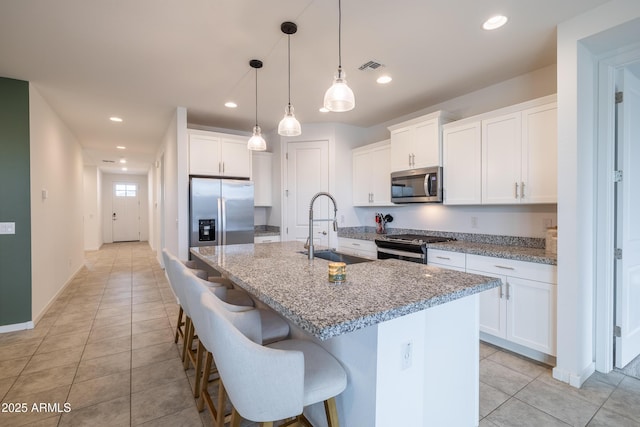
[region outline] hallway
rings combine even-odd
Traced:
[[[198,414],[190,388],[194,369],[185,372],[182,368],[177,347],[173,342],[173,327],[178,309],[164,273],[146,242],[107,244],[98,251],[86,253],[85,266],[64,291],[33,330],[0,334],[0,398],[3,410],[0,414],[0,426],[152,426],[192,426],[211,425],[208,411]],[[640,380],[615,373],[604,375],[596,373],[578,390],[552,379],[549,368],[480,343],[480,425],[485,427],[502,426],[640,426]],[[60,404],[41,411],[32,411],[32,403]],[[15,403],[26,403],[27,413],[15,413]],[[71,406],[65,414],[65,403]]]

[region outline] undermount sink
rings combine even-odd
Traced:
[[[353,264],[372,261],[374,260],[359,257],[351,255],[341,253],[329,250],[323,250],[314,252],[314,257],[323,259],[334,262],[343,262],[346,264]],[[303,251],[299,253],[307,254],[309,252]]]

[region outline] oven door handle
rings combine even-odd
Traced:
[[[413,258],[419,259],[423,259],[423,254],[419,253],[408,252],[404,251],[387,248],[378,248],[377,251],[383,253]]]

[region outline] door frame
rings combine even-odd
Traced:
[[[596,236],[596,262],[594,268],[596,283],[594,292],[595,318],[595,370],[606,373],[610,372],[614,366],[615,286],[615,267],[614,256],[616,211],[615,206],[615,186],[613,182],[616,140],[616,105],[614,101],[616,81],[618,70],[632,63],[640,61],[640,43],[601,56],[597,64],[597,105],[596,132],[597,138],[595,167],[597,171],[595,194]]]

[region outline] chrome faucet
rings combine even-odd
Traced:
[[[308,248],[308,259],[313,260],[314,256],[313,233],[313,221],[333,221],[333,230],[337,232],[337,204],[334,198],[330,193],[326,192],[317,192],[312,198],[310,202],[309,211],[309,236],[307,240],[308,243],[304,246]],[[332,202],[334,207],[334,219],[314,219],[313,214],[313,206],[316,199],[321,196],[325,196],[329,198]]]

